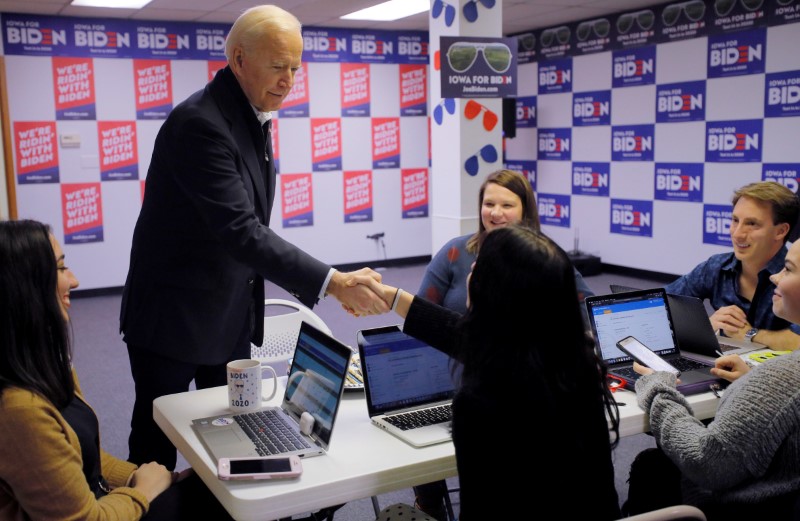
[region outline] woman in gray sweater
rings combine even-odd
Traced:
[[[636,390],[639,406],[650,414],[650,426],[658,446],[680,473],[680,502],[694,504],[703,510],[709,519],[797,519],[798,512],[794,512],[800,489],[800,350],[776,357],[752,369],[737,355],[721,356],[711,372],[734,383],[725,390],[713,421],[706,425],[692,416],[692,410],[683,395],[676,390],[676,376],[666,372],[655,372],[636,363],[634,368],[644,376],[636,381]],[[800,323],[800,241],[796,241],[787,252],[784,269],[770,278],[777,287],[773,296],[773,313],[794,323]],[[631,489],[635,486],[632,472]]]

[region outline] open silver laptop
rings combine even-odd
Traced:
[[[395,325],[358,331],[357,339],[367,402],[368,413],[372,423],[415,447],[420,447],[451,440],[450,424],[452,399],[455,393],[455,384],[451,375],[452,363],[448,355],[401,331],[400,327]]]
[[[280,407],[267,407],[255,412],[225,414],[193,420],[192,428],[215,460],[224,457],[251,457],[277,454],[282,455],[294,454],[303,457],[320,455],[327,451],[344,389],[345,380],[352,352],[350,348],[303,321],[300,330],[284,397]],[[299,421],[302,412],[309,412],[315,419],[310,436],[300,432]]]

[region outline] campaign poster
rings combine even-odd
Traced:
[[[744,0],[740,1],[722,0],[716,0],[708,4],[713,3],[713,9],[709,9],[711,16],[711,25],[714,31],[721,31],[726,32],[743,30],[766,25],[768,19],[767,12],[767,4],[777,3],[778,4],[786,4],[788,0],[780,0],[776,2],[771,2]]]
[[[703,198],[704,163],[655,163],[655,199],[668,201],[701,202]]]
[[[657,33],[655,28],[657,19],[654,10],[650,8],[645,8],[634,11],[630,11],[619,14],[612,18],[612,22],[615,29],[613,37],[614,41],[613,46],[617,48],[640,47],[657,43]]]
[[[630,125],[626,126],[612,126],[612,161],[652,161],[654,156],[654,125]]]
[[[284,228],[311,226],[314,224],[312,178],[312,174],[305,173],[303,174],[284,174],[279,177],[281,185],[282,203],[282,222]]]
[[[516,108],[515,121],[517,129],[522,128],[537,128],[537,96],[518,97],[515,102]]]
[[[216,73],[223,69],[227,66],[227,62],[220,60],[207,60],[207,78],[209,82],[215,77]]]
[[[582,195],[608,197],[610,186],[610,164],[606,162],[574,162],[572,166],[572,195]]]
[[[284,100],[278,112],[280,117],[296,118],[309,117],[309,77],[308,68],[305,64],[299,68],[295,74],[293,87]]]
[[[645,47],[620,50],[612,53],[612,87],[615,88],[655,84],[655,71],[656,45]]]
[[[800,70],[789,71],[766,74],[765,79],[765,94],[764,113],[765,117],[787,117],[800,116]]]
[[[696,121],[701,121],[705,119],[706,84],[705,80],[658,85],[656,89],[656,123],[662,123]]]
[[[611,90],[603,90],[601,91],[573,93],[573,126],[587,126],[610,125]]]
[[[52,63],[53,83],[55,100],[56,120],[96,120],[96,105],[93,58],[52,57]]]
[[[400,100],[400,116],[423,116],[427,114],[427,66],[414,64],[399,64]]]
[[[429,190],[428,169],[424,168],[401,169],[401,197],[402,219],[428,217],[429,211]]]
[[[165,119],[172,109],[172,93],[171,60],[164,60],[133,59],[137,119],[146,120]]]
[[[572,92],[572,67],[573,63],[571,58],[563,58],[565,59],[550,60],[546,62],[539,62],[538,67],[538,95],[546,94]]]
[[[371,171],[367,170],[363,171],[344,171],[343,173],[344,223],[361,222],[368,222],[373,220],[373,175]]]
[[[369,117],[370,113],[370,65],[361,63],[342,63],[340,66],[341,102],[341,113],[342,117]]]
[[[611,49],[613,42],[611,35],[611,23],[608,17],[601,17],[578,22],[575,28],[575,44],[573,52],[574,55],[590,54],[607,51]]]
[[[308,27],[304,27],[302,32],[304,45],[303,60],[316,62],[339,63],[349,62],[348,44],[350,40],[350,32],[342,30]]]
[[[103,217],[101,191],[101,182],[85,183],[61,184],[62,214],[65,244],[76,244],[98,242],[103,242]]]
[[[549,225],[569,228],[571,220],[571,196],[560,194],[547,194],[541,193],[537,195],[539,217],[542,225]]]
[[[706,122],[706,147],[705,162],[760,162],[762,157],[763,127],[763,119],[750,120]]]
[[[412,32],[407,34],[397,33],[397,48],[396,59],[399,64],[421,64],[425,65],[426,69],[429,62],[429,43],[428,38],[430,34],[426,31],[422,31],[415,33]]]
[[[400,119],[396,117],[389,118],[372,118],[372,147],[373,169],[377,169],[396,168],[400,166]]]
[[[800,163],[764,163],[762,166],[762,181],[773,181],[783,185],[790,189],[793,193],[797,193],[800,188]]]
[[[567,161],[571,160],[571,128],[555,128],[549,129],[543,128],[538,130],[538,148],[537,159],[542,160],[554,160]]]
[[[703,204],[703,243],[722,246],[731,247],[732,243],[730,233],[733,209],[731,205]]]
[[[767,7],[770,11],[768,15],[768,26],[775,26],[799,22],[800,22],[800,3],[795,0],[779,0],[770,4],[768,3]]]
[[[312,167],[312,171],[324,171],[341,170],[342,158],[342,149],[341,120],[338,118],[311,118]]]
[[[507,160],[505,168],[522,173],[528,180],[534,193],[537,191],[537,164],[535,160]]]
[[[611,199],[611,203],[610,207],[611,215],[610,233],[646,237],[652,237],[653,204],[653,200],[637,200]]]
[[[138,162],[137,129],[135,121],[97,121],[101,180],[106,181],[138,179]]]
[[[56,128],[56,123],[51,121],[43,122],[13,122],[13,128],[15,143],[17,180],[18,184],[59,183],[59,165]]]
[[[537,40],[536,33],[532,32],[521,33],[513,36],[517,39],[517,52],[518,64],[525,64],[535,62],[537,54],[536,44]]]
[[[392,31],[350,31],[351,43],[351,55],[349,61],[363,63],[389,63],[393,62],[396,46],[396,33]]]
[[[680,0],[667,4],[661,5],[655,10],[656,18],[659,22],[656,26],[657,40],[661,42],[668,42],[702,37],[707,35],[710,29],[708,21],[711,17],[707,9],[707,4],[712,3],[708,0]],[[726,0],[719,0],[725,3],[734,3]]]
[[[708,67],[707,78],[716,78],[763,73],[765,69],[766,55],[766,28],[760,28],[741,32],[710,35],[708,39],[708,54],[707,61]]]
[[[573,52],[573,40],[572,35],[573,31],[571,25],[559,25],[561,26],[549,27],[541,31],[538,38],[539,46],[539,64],[543,63],[543,58],[548,60],[562,58],[574,53]]]
[[[490,38],[461,36],[457,37],[441,36],[440,40],[441,50],[441,98],[492,98],[513,97],[517,96],[517,38]]]

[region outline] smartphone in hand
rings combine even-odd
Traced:
[[[223,480],[243,480],[296,478],[302,474],[302,464],[299,456],[267,456],[265,457],[233,458],[220,458],[218,464],[218,477]]]
[[[656,371],[665,371],[670,372],[679,377],[680,371],[633,336],[627,336],[616,343],[617,347],[629,355],[636,361]]]

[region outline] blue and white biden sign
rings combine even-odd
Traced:
[[[732,205],[721,205],[705,204],[703,207],[703,243],[725,246],[732,246],[730,231],[732,220]]]
[[[611,199],[611,219],[610,232],[618,234],[652,237],[653,202],[644,200]]]
[[[538,203],[538,207],[540,220],[542,224],[565,227],[570,228],[570,217],[571,199],[569,195],[553,194],[545,194],[541,193],[537,195]]]

